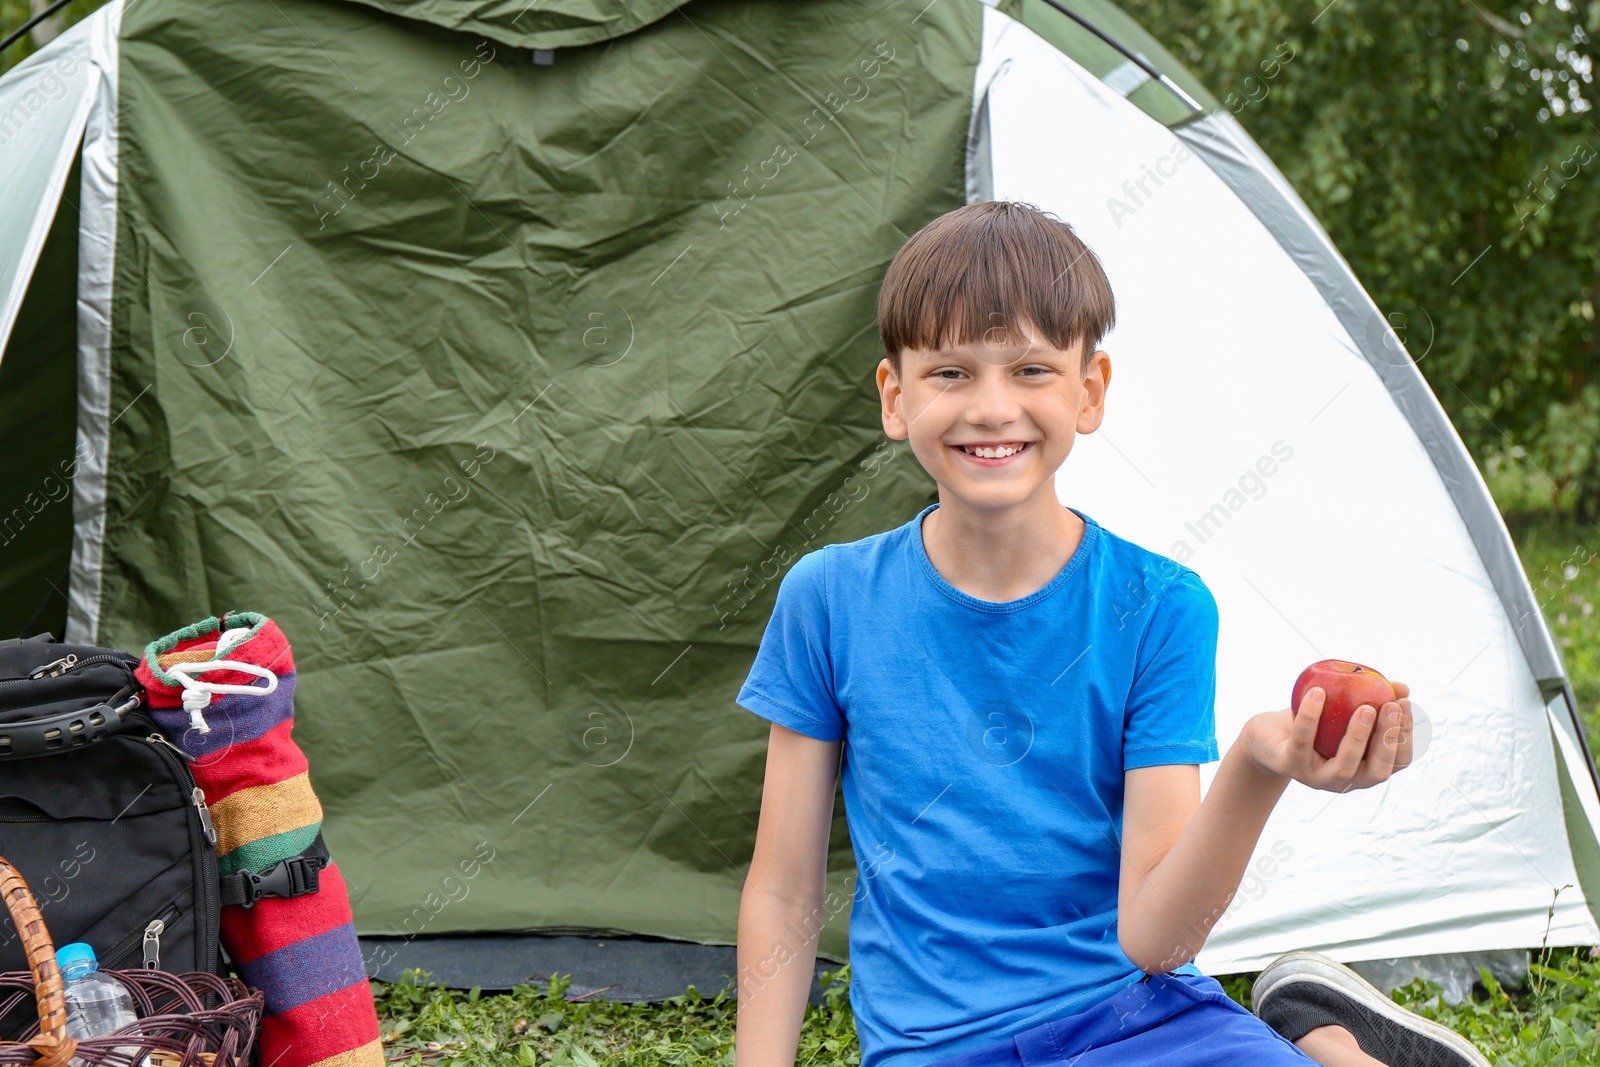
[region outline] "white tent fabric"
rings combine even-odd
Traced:
[[[7,190],[6,210],[0,214],[0,354],[4,351],[51,224],[61,203],[72,163],[81,155],[77,309],[79,407],[74,484],[74,537],[68,640],[92,642],[98,612],[105,503],[106,458],[109,437],[111,293],[114,272],[118,165],[117,71],[122,0],[111,0],[23,61],[0,81],[0,187]]]
[[[123,0],[112,0],[85,21],[91,53],[101,73],[83,139],[79,253],[77,471],[73,481],[74,539],[71,562],[67,640],[91,644],[98,628],[103,563],[107,470],[112,418],[110,410],[112,292],[116,260],[117,202],[120,154],[117,69]]]
[[[1250,715],[1287,706],[1293,681],[1304,666],[1320,658],[1355,658],[1409,684],[1433,731],[1422,758],[1384,786],[1340,796],[1292,784],[1267,825],[1238,894],[1196,961],[1208,974],[1255,970],[1290,948],[1315,949],[1347,961],[1539,945],[1556,888],[1550,944],[1594,944],[1600,935],[1573,866],[1555,760],[1565,759],[1592,821],[1599,809],[1582,755],[1565,733],[1558,750],[1537,680],[1449,488],[1394,397],[1311,279],[1233,190],[1183,141],[1021,24],[988,9],[974,100],[986,100],[985,136],[973,138],[995,198],[1029,201],[1068,221],[1102,261],[1117,296],[1118,327],[1103,343],[1114,367],[1104,427],[1079,441],[1060,476],[1059,495],[1120,535],[1196,569],[1221,609],[1216,732],[1225,751]],[[1215,777],[1216,763],[1202,767],[1202,790]],[[1141,610],[1141,593],[1130,590],[1129,609]]]
[[[90,54],[89,27],[82,26],[58,37],[16,66],[0,84],[0,188],[5,189],[6,210],[0,213],[0,354],[4,351],[53,219],[103,73]]]

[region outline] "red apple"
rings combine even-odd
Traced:
[[[1316,662],[1302,672],[1295,683],[1291,703],[1292,713],[1297,714],[1306,693],[1312,687],[1323,688],[1325,699],[1314,744],[1316,751],[1328,759],[1334,757],[1351,721],[1360,706],[1370,704],[1379,715],[1385,703],[1397,700],[1396,693],[1385,677],[1375,669],[1350,661],[1330,659]],[[1372,740],[1378,733],[1375,719],[1373,731],[1368,740],[1368,750],[1370,754]]]

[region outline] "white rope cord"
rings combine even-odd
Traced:
[[[219,637],[215,649],[215,656],[222,657],[251,632],[250,627],[235,627],[225,631]]]
[[[203,734],[210,733],[210,728],[202,713],[215,694],[227,694],[264,696],[274,692],[278,684],[278,676],[267,668],[254,664],[223,659],[213,659],[204,661],[176,663],[166,668],[167,673],[175,676],[184,689],[181,705],[189,715],[192,728]],[[250,684],[227,684],[204,681],[190,676],[216,670],[230,670],[265,679],[269,682],[263,687]],[[218,639],[217,650],[219,655],[249,631],[242,628],[227,631]]]

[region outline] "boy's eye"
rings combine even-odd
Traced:
[[[938,380],[954,381],[963,379],[968,376],[965,371],[953,367],[937,368],[929,373],[929,377]],[[1043,365],[1027,365],[1018,369],[1016,373],[1021,376],[1035,379],[1054,374],[1054,368]]]

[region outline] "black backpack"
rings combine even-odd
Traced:
[[[47,636],[0,641],[0,852],[27,880],[56,947],[80,940],[93,946],[103,969],[157,968],[170,972],[201,971],[226,974],[219,952],[219,889],[214,830],[203,797],[190,772],[187,757],[161,735],[143,709],[143,691],[134,674],[139,658],[119,650],[59,643]],[[21,942],[9,916],[0,911],[0,971],[28,970]],[[12,1032],[18,1019],[0,1020],[0,1031]]]

